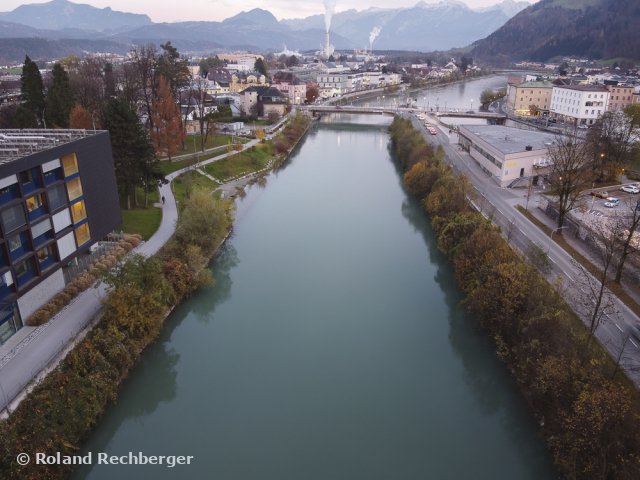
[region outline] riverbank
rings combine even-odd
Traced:
[[[470,187],[465,177],[456,177],[440,156],[430,148],[409,121],[396,118],[391,128],[392,144],[403,172],[405,189],[420,199],[438,237],[438,247],[453,263],[457,282],[466,295],[465,302],[494,342],[497,355],[506,363],[537,418],[558,469],[569,478],[581,479],[604,478],[638,478],[640,474],[640,440],[637,435],[640,406],[638,394],[619,373],[619,368],[587,331],[559,294],[525,258],[514,252],[499,230],[467,202]]]
[[[63,455],[72,455],[111,403],[116,399],[119,389],[144,350],[157,338],[167,317],[181,301],[203,286],[210,284],[212,280],[208,265],[231,233],[232,217],[230,205],[217,199],[204,191],[194,191],[188,200],[179,218],[174,235],[158,254],[148,258],[137,255],[120,264],[111,272],[105,272],[104,282],[111,288],[103,312],[93,328],[17,407],[8,420],[0,424],[0,479],[52,479],[65,478],[71,470],[71,465],[18,465],[14,452],[59,452]],[[299,124],[288,131],[287,139],[293,142],[290,152],[306,132],[309,121],[302,130]]]

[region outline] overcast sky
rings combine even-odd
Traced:
[[[96,7],[103,8],[108,6],[115,10],[136,13],[144,13],[150,16],[154,22],[167,22],[187,20],[210,20],[219,21],[232,16],[242,11],[246,11],[255,8],[261,8],[271,11],[278,19],[287,18],[298,18],[316,14],[324,13],[324,7],[323,0],[188,0],[182,2],[174,0],[74,0],[74,3],[90,4]],[[379,7],[403,7],[415,5],[418,0],[336,0],[336,12],[354,8],[358,10],[366,9],[372,6]],[[0,11],[10,11],[22,4],[33,3],[45,3],[51,0],[0,0]],[[478,8],[499,3],[503,0],[463,0],[472,8]],[[427,0],[427,3],[438,3],[438,0]],[[524,0],[533,3],[537,0]]]

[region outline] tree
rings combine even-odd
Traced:
[[[465,74],[469,66],[473,64],[473,58],[462,55],[460,62],[460,70]]]
[[[640,249],[640,242],[638,238],[637,232],[640,225],[640,208],[638,202],[632,201],[628,203],[628,211],[622,216],[613,218],[615,223],[613,230],[620,233],[620,240],[617,255],[617,262],[615,266],[616,272],[614,282],[620,283],[625,263],[628,257],[632,254],[637,253]]]
[[[147,123],[152,129],[152,104],[156,94],[156,88],[155,75],[158,59],[158,53],[155,45],[151,44],[144,46],[137,46],[132,49],[130,53],[132,59],[133,69],[129,72],[135,74],[135,82],[134,86],[140,93],[141,99],[144,105]]]
[[[213,57],[208,57],[200,60],[199,64],[200,70],[199,72],[200,76],[206,78],[210,70],[222,67],[224,66],[224,62],[218,58],[218,56]]]
[[[267,69],[264,60],[261,58],[257,58],[254,65],[254,69],[258,72],[267,77],[268,75]]]
[[[45,106],[44,87],[42,77],[36,63],[26,56],[21,75],[21,87],[22,105],[25,110],[21,113],[26,121],[32,124],[33,127],[37,127],[42,123]],[[31,118],[26,119],[30,115]]]
[[[104,77],[105,95],[108,99],[116,95],[116,81],[112,63],[106,63],[103,68]]]
[[[529,111],[530,115],[536,117],[540,115],[540,109],[535,104],[531,104],[530,106],[529,104]]]
[[[287,58],[286,62],[286,66],[289,67],[297,66],[299,64],[299,60],[298,59],[295,55],[291,55],[291,56]]]
[[[187,201],[175,233],[175,238],[178,243],[182,245],[186,245],[190,244],[199,246],[205,254],[210,253],[212,246],[211,239],[222,238],[226,233],[229,226],[229,222],[226,205],[220,200],[203,190],[195,190],[191,194]]]
[[[169,84],[165,77],[161,75],[158,87],[156,97],[153,102],[153,127],[150,133],[151,141],[157,153],[165,153],[170,158],[178,151],[178,146],[182,144],[184,133],[181,125],[180,116],[180,112],[172,94]]]
[[[93,57],[88,57],[82,60],[76,57],[70,57],[64,60],[63,65],[68,73],[70,88],[73,93],[75,101],[93,113],[101,112],[104,107],[106,98],[113,95],[107,95],[106,90],[106,81],[103,60]]]
[[[555,141],[555,145],[549,148],[548,155],[552,164],[549,179],[552,193],[558,196],[557,208],[558,212],[557,228],[559,229],[563,226],[566,215],[577,206],[576,201],[581,191],[588,186],[592,177],[585,144],[579,143],[576,137],[566,137],[558,136]],[[561,234],[561,230],[557,233]]]
[[[618,170],[628,164],[635,141],[633,133],[632,118],[622,112],[605,112],[589,130],[587,136],[587,144],[593,160],[593,169],[598,181],[616,177]]]
[[[308,83],[306,86],[306,103],[309,104],[313,104],[318,97],[319,95],[319,88],[317,84],[315,83]]]
[[[68,75],[60,63],[56,63],[53,68],[52,73],[52,84],[47,93],[45,117],[49,127],[65,128],[69,128],[70,113],[74,103],[72,92],[70,87]]]
[[[75,104],[70,113],[69,120],[69,127],[75,129],[91,129],[95,127],[95,120],[91,112],[80,104]]]
[[[157,67],[155,73],[155,79],[156,89],[159,84],[161,76],[165,78],[169,85],[174,98],[177,98],[178,91],[188,85],[191,77],[188,67],[188,61],[181,58],[176,48],[172,46],[170,41],[160,45],[162,51],[157,60]]]
[[[124,196],[127,210],[131,208],[131,198],[136,205],[135,188],[141,185],[144,178],[149,178],[149,167],[155,159],[153,148],[135,112],[124,98],[112,98],[107,104],[102,116],[102,126],[110,132],[116,176],[119,188]]]

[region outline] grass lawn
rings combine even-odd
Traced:
[[[123,222],[117,229],[125,232],[126,233],[136,233],[141,235],[144,240],[148,240],[158,228],[160,224],[162,215],[160,208],[152,207],[146,208],[148,209],[139,208],[128,210],[123,209],[121,211]]]
[[[273,147],[271,142],[260,143],[250,149],[205,166],[206,172],[221,181],[223,181],[263,169],[273,155]]]
[[[201,135],[189,135],[185,137],[185,150],[179,150],[172,156],[178,156],[186,154],[190,154],[201,151],[200,145]],[[229,144],[232,138],[230,135],[216,134],[212,135],[209,135],[206,142],[205,149],[221,146]],[[234,143],[245,143],[249,141],[248,139],[241,137],[233,136]],[[164,161],[168,157],[161,157]]]
[[[211,191],[219,186],[208,178],[195,171],[188,171],[176,178],[172,183],[172,188],[178,205],[180,210],[184,204],[187,190],[202,189],[209,191]]]
[[[163,160],[159,162],[159,168],[162,173],[166,175],[182,168],[196,164],[196,159],[188,159],[186,160],[181,160],[176,162],[172,162],[167,160]]]

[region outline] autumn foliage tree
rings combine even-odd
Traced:
[[[69,118],[69,127],[73,129],[92,129],[97,126],[95,123],[95,118],[90,111],[81,105],[77,103],[71,110]]]
[[[184,132],[181,125],[180,112],[173,96],[171,92],[169,84],[162,75],[160,78],[156,96],[153,101],[152,110],[153,121],[150,136],[152,144],[158,154],[165,154],[170,158],[176,153],[184,138]]]

